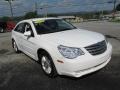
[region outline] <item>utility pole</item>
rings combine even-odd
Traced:
[[[48,4],[46,2],[43,6],[44,12],[45,13],[44,17],[47,17],[48,15],[48,10],[47,12]]]
[[[113,11],[115,12],[116,10],[116,2],[118,1],[114,0],[113,4],[114,3]]]
[[[104,10],[102,10],[101,15],[102,19],[103,18],[104,12]]]
[[[35,2],[35,12],[37,16],[38,14],[37,8],[38,10],[37,2]]]
[[[104,7],[105,5],[103,3],[103,8],[101,12],[101,17],[103,20],[104,12]]]
[[[45,17],[49,16],[48,15],[47,11],[47,7],[43,9],[45,9]]]
[[[48,9],[48,4],[46,3],[41,3],[40,8],[39,9],[44,11],[43,16],[43,17],[47,17],[48,16],[47,7]]]
[[[116,2],[118,1],[114,0],[113,3],[114,4],[113,9],[113,18],[115,18],[116,8]]]
[[[12,4],[10,0],[9,1],[9,2],[11,13],[12,19],[13,17],[13,13]]]
[[[10,6],[11,16],[13,19],[13,12],[12,3],[11,2],[15,0],[4,0],[8,2]]]

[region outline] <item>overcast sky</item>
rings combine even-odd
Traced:
[[[34,11],[35,9],[35,2],[37,3],[37,7],[39,8],[44,5],[53,5],[57,7],[50,7],[46,9],[45,9],[40,10],[42,9],[38,9],[38,13],[41,14],[46,13],[46,10],[47,10],[48,13],[58,13],[73,12],[89,11],[93,11],[108,10],[112,10],[113,8],[113,3],[108,3],[106,2],[112,1],[114,0],[16,0],[12,2],[14,16],[20,16],[25,14],[25,12]],[[0,16],[8,16],[12,15],[10,14],[10,10],[8,2],[3,1],[5,0],[0,0]],[[73,5],[78,5],[76,6],[71,6]],[[117,1],[120,3],[120,0]],[[67,6],[67,7],[65,6],[66,4]],[[69,3],[69,7],[68,5]]]

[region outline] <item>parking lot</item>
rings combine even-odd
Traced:
[[[120,87],[120,42],[120,23],[112,23],[104,21],[99,21],[95,22],[90,22],[76,23],[75,26],[76,26],[83,29],[87,29],[87,30],[99,32],[107,36],[109,42],[113,45],[113,53],[112,58],[109,64],[104,68],[103,69],[92,74],[90,74],[80,78],[74,78],[63,76],[57,76],[57,77],[52,79],[44,75],[39,64],[29,57],[22,53],[18,54],[16,54],[12,48],[11,43],[11,34],[10,32],[6,33],[0,33],[0,90],[118,90]]]

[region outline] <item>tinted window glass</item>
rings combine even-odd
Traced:
[[[36,30],[38,34],[44,34],[57,32],[69,30],[76,29],[76,27],[75,27],[69,23],[61,19],[50,19],[48,20],[42,21],[38,20],[37,22],[35,21],[33,22],[35,26]]]
[[[34,35],[31,25],[29,23],[25,23],[25,30],[27,31],[31,31],[31,36],[35,37],[34,36]]]
[[[16,27],[14,31],[21,32],[19,33],[24,33],[25,31],[25,25],[26,24],[22,23],[20,24]]]

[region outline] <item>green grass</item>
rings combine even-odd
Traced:
[[[113,22],[120,23],[120,19],[114,19],[109,22]]]

